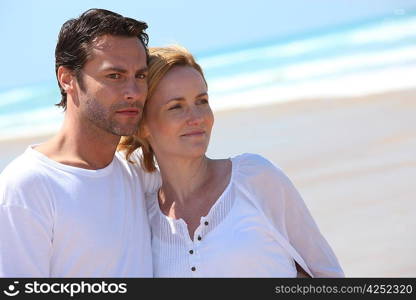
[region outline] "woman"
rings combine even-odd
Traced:
[[[123,139],[121,146],[130,155],[138,148],[142,149],[141,163],[148,172],[156,171],[155,159],[160,170],[162,185],[157,193],[147,195],[148,211],[152,232],[154,275],[158,277],[297,277],[299,270],[312,277],[336,277],[343,276],[342,270],[330,247],[322,236],[299,194],[283,172],[263,157],[253,154],[244,154],[228,159],[209,159],[206,154],[214,119],[209,103],[207,85],[202,70],[189,52],[180,47],[150,48],[149,72],[148,77],[149,90],[142,123],[138,135]]]

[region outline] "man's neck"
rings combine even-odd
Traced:
[[[105,167],[110,164],[113,159],[120,137],[109,133],[89,123],[72,120],[66,116],[64,123],[60,131],[50,140],[36,147],[36,150],[42,153],[51,159],[63,164],[86,169],[100,169]]]

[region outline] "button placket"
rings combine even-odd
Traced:
[[[202,226],[200,226],[195,230],[194,235],[194,237],[192,242],[192,246],[188,249],[188,252],[189,266],[191,273],[192,276],[197,277],[198,272],[200,264],[200,256],[198,250],[198,249],[203,238],[203,230]]]
[[[204,228],[201,226],[197,226],[199,227],[195,230],[194,237],[194,242],[198,243],[197,244],[201,242],[205,232]]]
[[[193,252],[195,253],[191,255],[191,254],[188,255],[189,261],[189,266],[192,276],[196,275],[196,273],[198,269],[199,265],[197,256],[195,252]]]
[[[187,248],[188,263],[188,267],[191,272],[191,276],[194,276],[198,266],[196,258],[196,250],[197,246],[195,242],[190,239],[188,239]]]
[[[200,276],[198,271],[201,265],[200,263],[201,259],[199,254],[198,251],[194,251],[194,254],[190,255],[188,255],[189,261],[189,267],[191,272],[191,276],[196,277]]]
[[[191,271],[193,277],[199,277],[201,273],[200,274],[201,262],[201,257],[199,249],[201,245],[199,241],[195,241],[194,246],[194,254],[188,256],[192,258],[190,261],[190,268],[195,267],[195,271]]]
[[[205,217],[201,217],[200,226],[199,225],[196,231],[195,230],[194,238],[195,240],[195,236],[197,241],[201,242],[204,237],[207,233],[209,228],[208,229],[209,222]]]

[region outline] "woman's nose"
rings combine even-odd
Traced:
[[[198,108],[194,107],[195,108],[190,108],[188,113],[187,124],[190,125],[197,125],[201,124],[204,118],[203,113]]]

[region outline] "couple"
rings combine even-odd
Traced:
[[[62,27],[56,49],[56,73],[62,96],[60,104],[66,112],[63,126],[53,138],[45,143],[31,146],[0,174],[0,277],[168,277],[339,277],[344,275],[334,254],[320,232],[297,191],[281,170],[259,155],[245,154],[228,159],[212,160],[205,156],[214,119],[209,103],[207,85],[201,68],[187,51],[179,47],[147,49],[146,24],[106,10],[94,9],[85,12],[77,19],[68,20]]]

